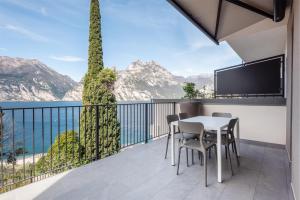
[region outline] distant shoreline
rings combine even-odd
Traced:
[[[33,154],[27,154],[29,155],[25,155],[25,159],[22,157],[21,156],[17,157],[16,162],[17,165],[22,165],[23,163],[27,164],[28,163],[33,163]],[[34,155],[34,159],[35,163],[42,157],[43,157],[43,153],[39,153]],[[46,154],[48,153],[44,153],[44,156],[48,155]]]

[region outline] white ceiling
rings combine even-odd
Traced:
[[[266,18],[262,16],[243,8],[228,2],[224,1],[223,4],[220,17],[219,31],[217,37],[218,40],[238,31],[254,24],[260,21],[265,19]],[[269,19],[267,19],[271,21],[273,20]]]
[[[223,0],[220,17],[218,33],[216,38],[219,42],[223,41],[227,41],[229,44],[244,61],[252,61],[258,59],[269,57],[281,54],[284,54],[285,50],[286,34],[286,26],[289,12],[289,8],[287,8],[285,20],[277,23],[270,19],[236,5]],[[218,4],[219,0],[173,0],[184,9],[184,11],[194,18],[196,22],[202,25],[210,34],[214,36],[217,16]],[[242,0],[244,2],[261,9],[272,14],[273,6],[273,0]]]
[[[246,62],[248,62],[277,55],[284,54],[285,50],[286,36],[287,30],[285,25],[274,28],[261,31],[242,37],[235,37],[237,38],[227,40],[228,43],[239,56]]]

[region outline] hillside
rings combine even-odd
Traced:
[[[58,100],[71,101],[81,101],[81,96],[83,88],[82,81],[78,83],[67,76],[61,75],[44,64],[37,60],[0,56],[0,101],[54,101]],[[154,61],[144,62],[139,60],[132,63],[127,69],[123,70],[117,71],[117,79],[114,92],[118,101],[143,100],[148,100],[152,98],[161,99],[166,99],[181,98],[184,93],[182,89],[184,82],[192,82],[196,83],[197,88],[201,89],[204,85],[207,86],[208,90],[212,89],[213,83],[213,76],[208,74],[187,77],[177,76],[173,75],[166,69]]]
[[[118,101],[143,100],[148,100],[152,98],[159,99],[171,99],[182,98],[184,94],[182,87],[185,82],[194,82],[199,90],[205,85],[209,91],[213,88],[213,76],[209,74],[205,74],[201,75],[185,77],[179,76],[175,76],[168,71],[157,63],[153,61],[147,62],[138,61],[133,62],[126,70],[117,71],[117,80],[115,86],[115,94]],[[81,100],[82,85],[78,85],[67,93],[63,100]]]
[[[12,58],[4,56],[0,56],[0,100],[3,101],[52,101],[59,100],[63,98],[66,92],[72,89],[79,84],[67,76],[62,75],[51,69],[44,64],[37,60],[32,60],[20,58]]]

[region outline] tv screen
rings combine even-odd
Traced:
[[[216,96],[227,96],[231,95],[240,96],[283,96],[283,88],[284,88],[283,84],[284,62],[284,56],[278,56],[274,57],[242,64],[237,66],[221,69],[215,71],[215,92]]]

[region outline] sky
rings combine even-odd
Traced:
[[[102,21],[102,32],[104,59],[105,67],[115,67],[119,70],[125,69],[133,62],[137,60],[148,61],[156,61],[175,75],[189,76],[204,73],[213,73],[214,69],[242,63],[238,55],[233,51],[227,43],[223,42],[219,46],[210,41],[206,36],[175,9],[165,0],[100,0]],[[60,73],[69,76],[78,82],[82,78],[87,70],[88,50],[89,0],[0,0],[0,55],[4,56],[19,57],[39,60]]]

